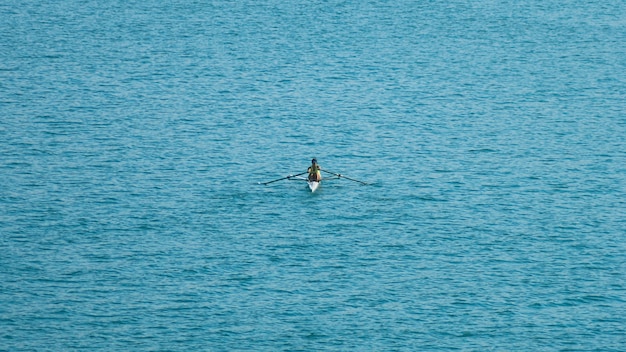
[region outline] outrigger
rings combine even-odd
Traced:
[[[293,175],[289,175],[285,177],[266,182],[259,182],[259,184],[266,185],[279,181],[284,180],[291,180],[306,181],[309,188],[312,193],[316,191],[320,187],[321,181],[310,180],[305,177],[302,177],[302,175],[309,173],[307,172],[297,174]],[[363,185],[367,185],[371,184],[362,181],[347,177],[341,174],[328,171],[322,169],[321,171],[334,176],[335,177],[325,179],[323,180],[341,179],[341,178],[362,184]]]

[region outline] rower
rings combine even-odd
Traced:
[[[307,169],[308,175],[308,179],[309,181],[313,181],[320,182],[322,179],[321,172],[321,167],[317,164],[317,160],[313,157],[311,166]]]

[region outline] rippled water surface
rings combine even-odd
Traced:
[[[626,6],[623,1],[219,1],[33,1],[25,3],[9,0],[0,6],[0,278],[0,350],[359,351],[621,351],[626,347],[626,32]],[[371,183],[366,187],[347,179],[327,180],[313,195],[302,182],[284,180],[264,186],[257,184],[304,171],[314,156],[326,170]]]

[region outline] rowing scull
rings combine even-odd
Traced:
[[[316,181],[300,176],[309,173],[307,172],[297,174],[293,175],[289,175],[281,178],[266,182],[259,182],[259,184],[267,185],[281,180],[299,180],[306,181],[311,193],[315,192],[319,188],[321,181]],[[370,185],[368,183],[347,177],[340,174],[324,170],[319,170],[332,175],[335,177],[330,178],[326,178],[326,180],[339,179],[343,178],[352,181],[365,185]]]
[[[307,180],[307,183],[312,193],[316,191],[318,188],[320,184],[320,182],[316,181],[311,181]]]

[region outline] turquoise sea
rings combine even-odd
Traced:
[[[438,1],[434,0],[318,0],[28,1],[4,0],[0,8],[0,351],[626,351],[626,2],[619,0]],[[328,180],[313,194],[303,182],[283,180],[265,186],[258,184],[305,171],[314,156],[324,169],[373,184],[364,186],[346,179]]]

